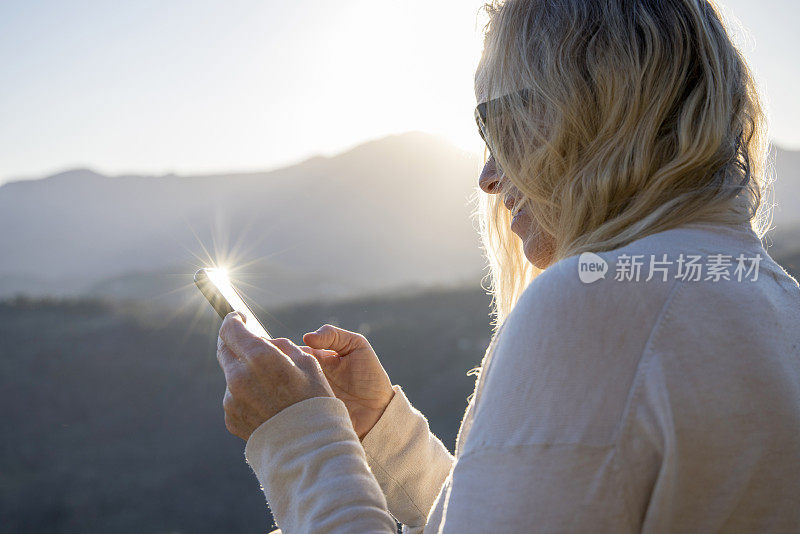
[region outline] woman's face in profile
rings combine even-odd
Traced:
[[[511,230],[522,239],[524,253],[527,259],[537,268],[544,269],[551,264],[555,250],[555,243],[553,237],[544,231],[531,215],[527,206],[521,208],[520,201],[523,195],[517,188],[510,184],[510,191],[503,200],[504,205],[514,215],[511,225]],[[501,192],[500,183],[506,177],[498,175],[498,169],[494,157],[490,155],[479,177],[479,187],[488,194],[497,194]],[[485,85],[482,81],[480,67],[476,75],[475,93],[477,102],[481,103],[489,100]]]
[[[542,229],[529,212],[528,206],[520,207],[521,194],[517,188],[511,185],[511,190],[503,199],[503,204],[514,215],[511,225],[511,230],[523,240],[523,248],[526,258],[535,266],[540,269],[544,269],[551,264],[555,246],[553,238]],[[500,181],[505,178],[498,175],[496,163],[492,155],[487,161],[479,177],[479,187],[488,194],[498,194],[500,190]]]

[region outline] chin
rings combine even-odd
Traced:
[[[552,264],[553,255],[550,253],[543,253],[537,250],[531,251],[526,249],[525,252],[526,257],[537,269],[544,270]]]
[[[523,240],[523,248],[526,258],[537,268],[543,270],[552,264],[555,251],[555,244],[552,236],[548,235],[543,232],[537,232]]]
[[[543,270],[553,263],[555,252],[555,241],[553,236],[543,230],[529,214],[523,212],[517,225],[512,225],[511,229],[522,241],[524,254],[529,262],[539,269]]]

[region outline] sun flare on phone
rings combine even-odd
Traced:
[[[216,310],[220,316],[224,316],[233,311],[240,313],[244,318],[246,327],[250,332],[259,337],[272,338],[232,284],[227,272],[224,268],[204,268],[197,271],[195,275],[195,283]]]

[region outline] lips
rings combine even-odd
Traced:
[[[515,200],[511,197],[504,197],[504,204],[511,214],[512,219],[517,217],[522,210],[522,206],[517,206]]]
[[[522,219],[520,212],[519,211],[515,214],[514,214],[511,220],[510,226],[514,231],[519,230],[519,226]]]

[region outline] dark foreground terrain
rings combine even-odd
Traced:
[[[33,300],[18,298],[0,303],[0,532],[253,533],[268,531],[273,524],[257,482],[243,458],[243,441],[225,432],[221,404],[225,383],[214,354],[219,321],[199,294],[195,303],[198,316],[160,311],[147,305],[84,300]],[[478,365],[489,342],[489,298],[477,284],[473,288],[390,295],[337,303],[302,305],[270,310],[260,314],[273,334],[301,342],[302,334],[329,322],[367,335],[394,382],[403,386],[412,402],[429,418],[433,430],[452,451],[457,429],[474,382],[465,372]],[[794,251],[777,259],[794,277],[800,275],[800,253]]]
[[[143,305],[127,305],[96,301],[35,301],[19,298],[0,305],[0,532],[132,532],[141,533],[266,532],[273,524],[255,478],[244,461],[243,442],[225,431],[221,406],[225,383],[214,356],[218,321],[202,302],[202,319],[154,311]],[[294,306],[262,314],[273,333],[300,342],[302,334],[328,322],[365,333],[385,365],[393,382],[403,385],[413,403],[429,417],[433,429],[452,450],[458,425],[474,382],[465,372],[478,364],[489,341],[488,296],[479,288],[412,295],[396,295],[335,304]]]

